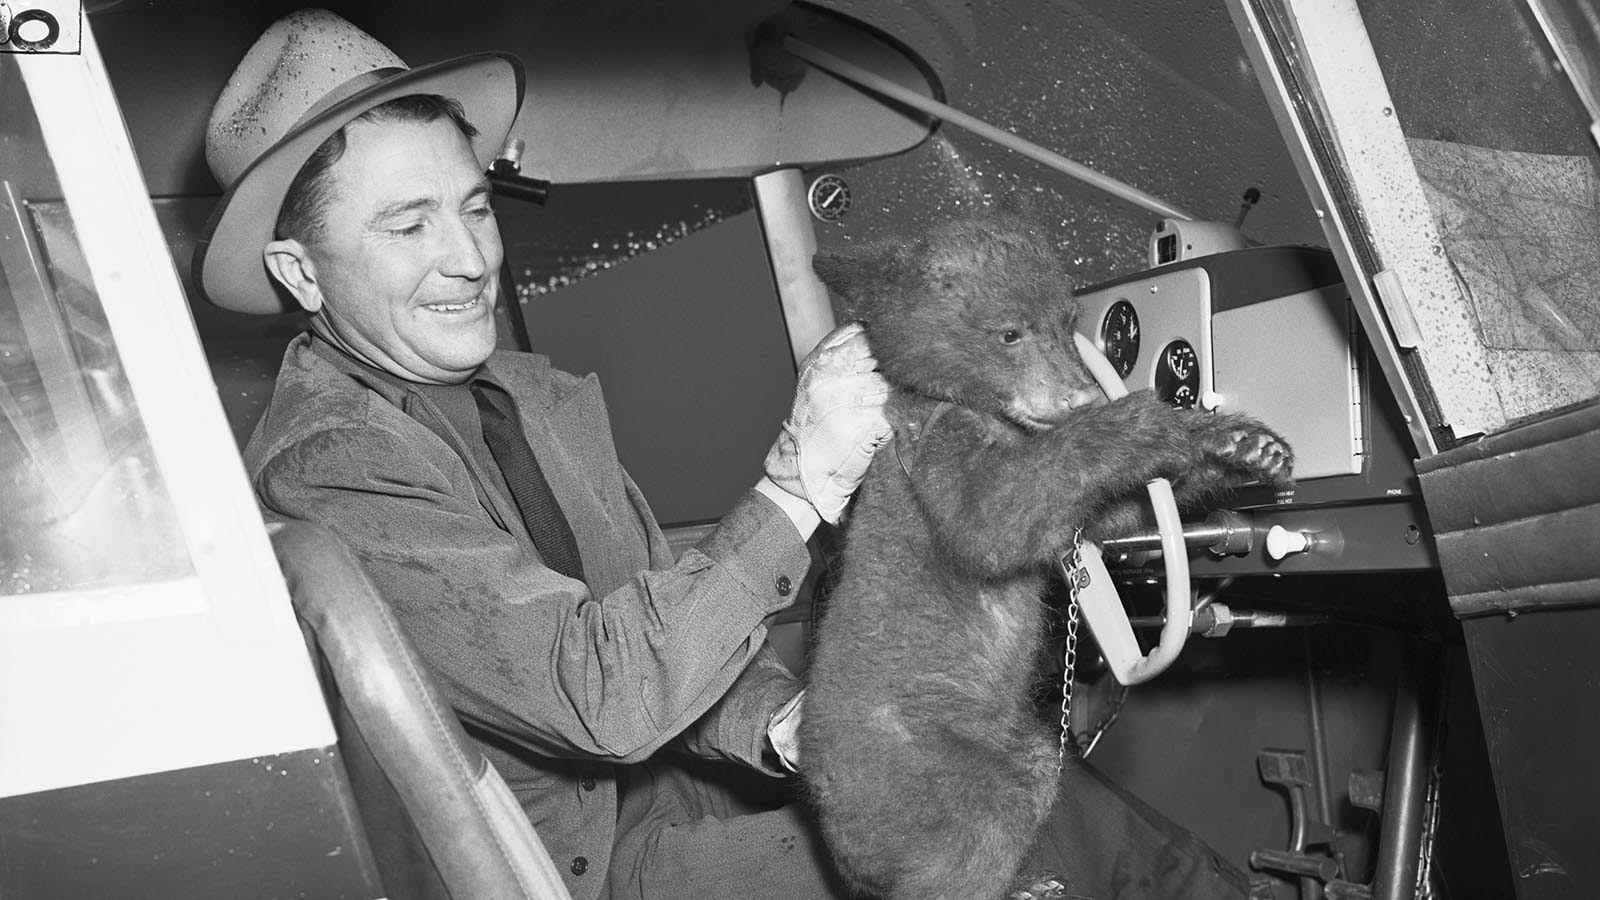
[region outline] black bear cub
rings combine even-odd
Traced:
[[[1047,628],[1043,596],[1052,564],[1081,526],[1090,538],[1131,525],[1149,478],[1171,478],[1182,504],[1251,480],[1286,481],[1290,471],[1290,449],[1263,425],[1242,416],[1177,411],[1145,391],[1108,403],[1089,375],[1071,340],[1079,312],[1065,272],[1050,245],[1016,218],[993,216],[941,225],[920,238],[816,257],[814,268],[851,315],[863,322],[881,370],[895,389],[888,406],[896,438],[876,455],[848,520],[838,578],[816,636],[801,729],[802,770],[832,853],[850,883],[870,895],[902,900],[985,900],[1003,895],[1056,798],[1058,736],[1031,700]]]

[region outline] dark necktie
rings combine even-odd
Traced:
[[[514,407],[508,395],[496,386],[476,381],[472,383],[472,393],[480,414],[484,439],[513,496],[536,548],[548,567],[568,577],[583,580],[584,576],[580,553],[570,525],[560,508],[532,450],[523,433]]]

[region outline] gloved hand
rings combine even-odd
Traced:
[[[893,435],[882,409],[890,388],[879,373],[860,324],[852,323],[839,327],[825,337],[801,364],[793,408],[765,461],[766,475],[784,491],[809,502],[826,522],[837,523],[846,505],[865,474],[874,453]]]

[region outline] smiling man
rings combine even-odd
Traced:
[[[312,332],[349,356],[402,379],[431,384],[458,384],[471,377],[495,349],[501,242],[490,201],[490,184],[478,166],[469,142],[477,130],[444,98],[424,95],[397,99],[361,114],[313,156],[299,174],[275,229],[280,238],[266,244],[265,259],[269,270],[309,314]],[[348,154],[350,163],[334,164]]]
[[[809,823],[792,808],[747,814],[703,759],[779,777],[793,766],[799,684],[765,643],[766,616],[792,603],[811,562],[805,541],[822,519],[836,521],[888,430],[881,409],[887,390],[858,328],[837,330],[801,367],[797,398],[759,480],[701,543],[676,559],[639,491],[618,462],[598,381],[557,371],[545,357],[498,350],[495,329],[503,251],[484,173],[509,133],[523,93],[520,63],[504,54],[478,54],[411,69],[370,36],[329,12],[308,9],[281,19],[247,53],[212,112],[206,159],[227,189],[196,256],[196,281],[215,304],[245,312],[304,311],[310,328],[288,346],[272,399],[243,456],[259,500],[269,516],[318,521],[355,550],[485,757],[499,770],[578,897],[743,897],[776,879],[797,897],[834,896],[829,866]],[[442,886],[404,826],[365,809],[389,897],[441,896]]]

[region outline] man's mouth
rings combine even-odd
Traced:
[[[482,296],[478,295],[464,302],[424,304],[424,308],[432,311],[443,313],[454,313],[467,311],[476,308],[482,301]]]

